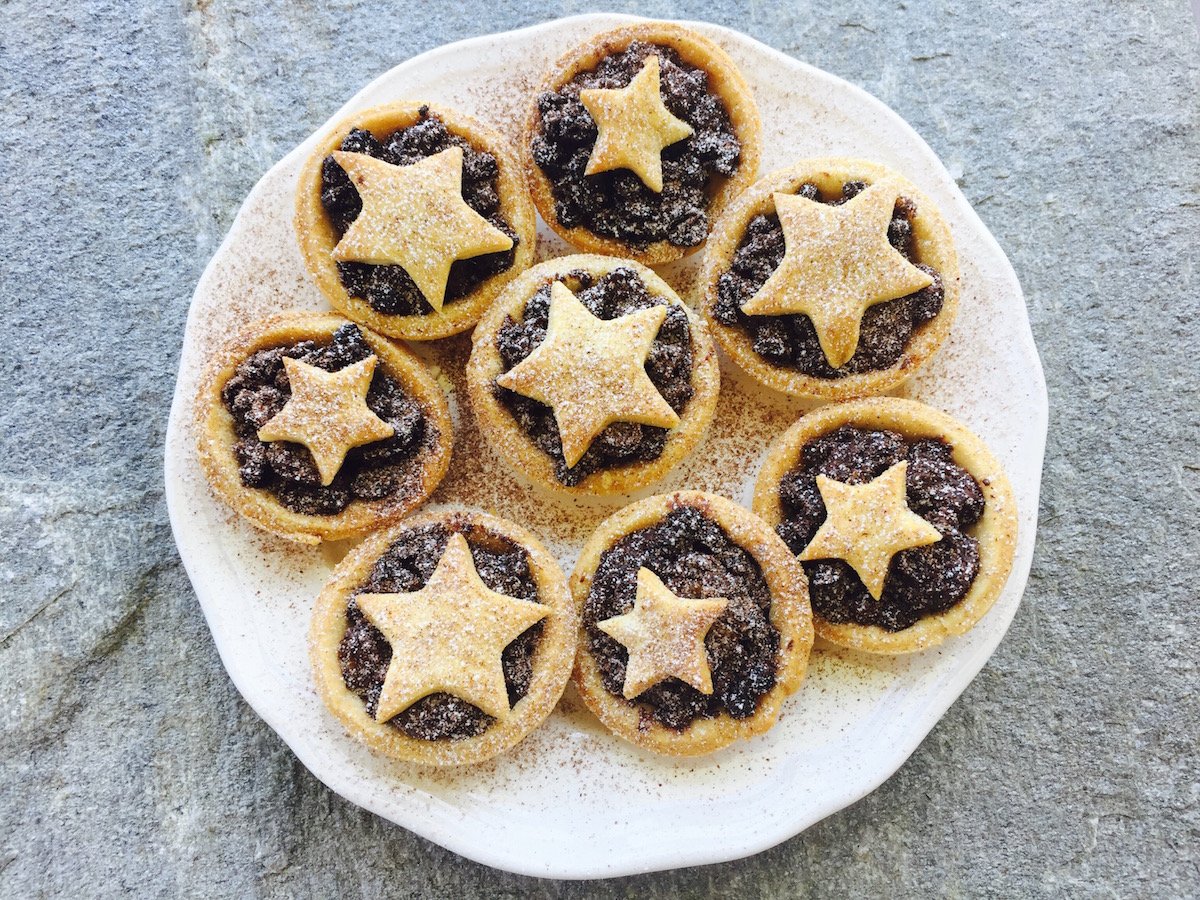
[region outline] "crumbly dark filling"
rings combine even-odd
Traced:
[[[350,450],[332,484],[323,487],[313,458],[305,445],[286,441],[262,442],[256,432],[282,409],[292,394],[283,361],[286,356],[329,371],[336,371],[373,355],[357,326],[348,323],[337,330],[327,345],[311,341],[258,351],[242,362],[222,389],[222,401],[233,417],[236,438],[234,449],[243,486],[268,490],[290,511],[307,515],[333,515],[341,512],[354,500],[374,501],[417,489],[420,473],[411,460],[424,449],[436,446],[438,431],[426,418],[417,402],[406,394],[400,384],[377,365],[366,400],[369,409],[394,428],[395,436]]]
[[[410,165],[457,145],[464,150],[462,192],[465,203],[514,241],[512,249],[456,261],[451,266],[445,297],[446,304],[463,298],[487,279],[512,268],[519,237],[500,212],[497,160],[492,154],[474,149],[466,140],[450,132],[440,119],[421,106],[422,121],[378,140],[367,130],[354,128],[339,146],[342,151],[367,154],[398,166]],[[341,261],[337,266],[342,284],[351,296],[363,299],[376,311],[388,315],[426,315],[434,311],[406,271],[400,265],[375,265]],[[323,160],[321,174],[321,202],[339,239],[361,211],[361,199],[351,180],[331,155]]]
[[[712,718],[724,711],[737,720],[754,716],[760,698],[775,685],[780,633],[770,620],[771,593],[757,561],[719,526],[693,507],[680,507],[657,524],[625,536],[602,554],[583,612],[589,649],[598,664],[605,689],[622,698],[628,652],[624,646],[596,627],[597,623],[633,610],[638,570],[644,566],[654,572],[675,595],[688,598],[728,598],[729,606],[709,630],[705,642],[714,691],[708,696],[679,679],[668,678],[636,697],[644,716],[680,732],[700,717]]]
[[[802,562],[809,580],[810,599],[815,613],[829,622],[879,626],[893,633],[909,627],[925,616],[942,613],[964,598],[979,571],[979,543],[965,531],[981,519],[985,503],[982,490],[970,473],[952,461],[952,447],[937,439],[921,439],[910,443],[894,431],[866,431],[845,425],[804,445],[798,465],[781,480],[779,490],[784,519],[776,530],[795,554],[802,552],[826,518],[826,510],[815,479],[818,474],[850,485],[869,482],[900,461],[908,460],[906,491],[908,506],[940,531],[942,539],[926,546],[901,551],[892,558],[880,601],[875,601],[849,564],[839,560]]]
[[[897,201],[887,234],[893,247],[934,280],[931,285],[913,294],[869,307],[863,316],[858,346],[852,358],[839,368],[830,367],[811,321],[807,315],[747,316],[740,307],[754,296],[780,264],[785,252],[784,233],[776,215],[756,215],[750,222],[733,258],[731,269],[720,277],[712,317],[725,326],[743,328],[752,340],[754,351],[772,364],[794,368],[811,377],[835,379],[851,374],[887,369],[901,359],[914,329],[933,319],[943,306],[944,290],[940,273],[919,261],[912,239],[912,221],[917,209],[904,197]],[[839,196],[823,197],[814,183],[804,183],[796,193],[806,198],[839,206],[867,187],[864,181],[845,182]]]
[[[420,590],[428,581],[442,556],[451,533],[462,533],[467,539],[478,574],[488,588],[511,597],[540,602],[527,552],[517,544],[477,526],[451,519],[447,527],[437,523],[414,528],[404,534],[377,560],[365,582],[353,593],[406,593]],[[363,700],[369,715],[374,717],[393,650],[382,633],[366,620],[352,596],[346,608],[347,629],[339,646],[338,655],[345,686]],[[390,719],[387,723],[413,738],[427,741],[464,739],[484,733],[496,720],[473,705],[450,694],[440,692],[426,696]],[[527,694],[533,678],[533,659],[544,625],[539,621],[511,642],[502,653],[502,667],[511,707]]]
[[[709,227],[710,187],[718,180],[735,174],[741,162],[741,148],[722,100],[708,90],[708,73],[684,62],[672,48],[636,41],[624,51],[604,58],[595,69],[579,74],[556,91],[542,93],[537,102],[542,125],[530,144],[533,159],[551,182],[557,219],[563,227],[585,226],[597,234],[641,247],[663,240],[680,247],[695,247],[705,240]],[[597,135],[597,126],[579,99],[580,90],[625,88],[641,70],[647,56],[658,55],[660,67],[660,95],[670,112],[693,127],[693,135],[662,150],[663,190],[657,194],[645,186],[637,174],[624,169],[584,176]]]
[[[680,416],[695,392],[690,381],[693,363],[690,328],[686,312],[663,298],[652,296],[636,272],[623,266],[597,279],[584,271],[574,271],[560,279],[574,291],[580,301],[598,318],[610,320],[658,305],[668,305],[668,313],[651,347],[645,367],[651,381],[672,409]],[[493,383],[494,394],[534,443],[554,461],[556,477],[563,484],[572,487],[597,470],[657,459],[663,453],[669,429],[624,422],[612,423],[600,433],[574,467],[567,467],[553,408]],[[497,334],[496,345],[505,372],[521,362],[544,340],[548,323],[551,283],[541,287],[526,303],[520,322],[507,315]]]

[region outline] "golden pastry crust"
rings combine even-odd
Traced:
[[[233,418],[220,398],[225,383],[234,375],[239,364],[257,351],[312,340],[328,342],[339,328],[350,323],[346,318],[330,313],[285,312],[251,323],[214,355],[200,384],[195,407],[199,457],[206,477],[218,496],[259,528],[296,542],[310,544],[358,536],[397,519],[426,499],[445,475],[451,458],[453,434],[447,399],[426,367],[413,353],[363,328],[361,333],[378,360],[377,365],[398,381],[419,407],[437,436],[434,446],[422,448],[410,463],[417,472],[408,489],[377,501],[354,500],[337,515],[308,515],[291,511],[266,490],[243,486],[235,453]]]
[[[814,634],[806,578],[801,567],[781,539],[765,523],[745,509],[720,496],[696,491],[684,491],[653,496],[632,504],[603,522],[585,545],[570,581],[580,627],[573,681],[588,707],[613,733],[645,749],[669,755],[694,756],[710,753],[735,741],[766,732],[775,724],[783,700],[798,690],[806,670]],[[761,698],[754,716],[738,720],[723,712],[715,718],[698,718],[682,731],[673,730],[644,715],[638,703],[609,693],[603,683],[597,662],[588,650],[588,637],[583,626],[584,606],[603,553],[626,535],[653,526],[684,505],[693,508],[718,525],[758,562],[772,595],[770,622],[781,632],[775,685]]]
[[[786,393],[830,400],[843,400],[883,393],[909,378],[947,339],[958,308],[961,272],[948,224],[931,199],[900,174],[872,162],[842,158],[808,159],[763,177],[744,192],[728,208],[712,229],[700,276],[701,310],[719,345],[737,365],[763,385]],[[769,362],[753,350],[752,339],[743,328],[723,325],[713,317],[720,277],[731,269],[734,254],[753,216],[775,213],[774,193],[795,193],[806,181],[816,184],[824,196],[837,195],[845,182],[859,180],[872,184],[885,179],[898,184],[901,196],[913,201],[917,210],[911,221],[916,260],[939,271],[945,292],[941,310],[933,319],[914,329],[901,357],[889,368],[851,374],[838,379],[813,377],[798,370]]]
[[[517,157],[508,142],[497,132],[462,113],[434,104],[399,102],[374,107],[349,116],[323,137],[300,173],[297,189],[294,225],[304,260],[315,282],[334,308],[349,318],[387,336],[415,340],[430,340],[457,334],[472,327],[503,288],[533,262],[537,221],[521,176]],[[337,148],[353,128],[367,129],[378,139],[423,121],[419,110],[422,106],[445,123],[449,131],[467,141],[476,150],[491,153],[498,162],[497,182],[501,215],[520,237],[511,268],[487,279],[466,296],[445,304],[441,311],[420,315],[395,315],[376,312],[365,299],[350,296],[343,285],[331,254],[339,239],[321,203],[321,162]]]
[[[949,415],[916,401],[885,397],[824,406],[802,417],[773,444],[756,482],[753,510],[774,529],[783,519],[778,486],[785,475],[797,465],[801,448],[811,440],[846,424],[865,429],[887,429],[898,433],[907,439],[936,438],[951,446],[954,461],[970,473],[984,492],[985,506],[982,518],[966,532],[979,541],[980,569],[965,598],[943,613],[924,617],[907,629],[892,633],[878,626],[827,622],[814,613],[817,634],[835,644],[868,652],[891,654],[917,652],[939,644],[949,636],[963,634],[976,624],[998,599],[1011,570],[1018,529],[1016,501],[1009,481],[998,461],[980,439]]]
[[[339,564],[316,601],[309,633],[309,650],[318,690],[328,709],[354,736],[378,753],[409,762],[441,766],[462,765],[484,761],[514,746],[549,716],[562,694],[569,679],[575,647],[576,617],[565,577],[556,560],[532,533],[509,521],[482,512],[421,513],[383,532],[371,535]],[[337,651],[347,628],[346,607],[353,591],[365,582],[373,565],[402,534],[419,527],[439,523],[467,538],[468,543],[487,543],[499,538],[522,547],[528,554],[531,575],[538,588],[538,601],[549,608],[533,658],[533,675],[528,692],[512,708],[506,717],[499,719],[480,735],[456,740],[422,741],[368,715],[364,702],[345,686]]]
[[[553,490],[576,494],[600,495],[629,492],[662,478],[699,442],[715,411],[720,384],[719,365],[714,345],[704,324],[660,277],[644,266],[628,260],[592,255],[577,255],[551,259],[532,268],[511,284],[483,317],[473,335],[473,348],[467,367],[469,395],[482,431],[490,443],[521,473]],[[623,266],[634,270],[653,296],[665,298],[688,314],[693,362],[691,382],[695,393],[681,414],[679,424],[670,430],[666,445],[658,459],[621,465],[594,472],[573,486],[565,486],[556,478],[554,461],[533,442],[493,393],[493,382],[504,370],[495,339],[507,315],[520,320],[525,303],[539,288],[580,269],[598,278]]]
[[[680,259],[701,249],[704,243],[691,247],[679,247],[663,239],[640,249],[626,242],[596,234],[584,225],[568,228],[560,224],[556,215],[551,182],[533,160],[530,143],[541,128],[541,117],[537,107],[537,96],[546,91],[555,91],[580,73],[593,69],[607,56],[624,51],[635,40],[673,48],[687,64],[708,72],[708,90],[722,100],[741,146],[741,159],[737,172],[728,179],[715,178],[708,213],[711,221],[715,221],[728,204],[755,179],[761,154],[761,120],[749,86],[728,54],[715,43],[682,26],[661,21],[628,26],[599,34],[562,56],[534,96],[521,141],[520,150],[526,178],[533,201],[542,217],[562,239],[583,252],[626,257],[647,265],[659,265]]]

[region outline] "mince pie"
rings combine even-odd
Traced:
[[[1011,569],[1017,531],[1016,504],[1009,481],[996,459],[979,439],[950,416],[918,402],[894,398],[878,398],[822,407],[800,419],[773,445],[757,481],[753,508],[794,551],[807,573],[817,634],[839,645],[880,654],[921,651],[970,629],[997,600]]]
[[[357,536],[403,515],[430,495],[445,473],[451,457],[452,429],[447,401],[426,367],[414,354],[335,314],[284,313],[253,323],[214,356],[201,383],[196,410],[200,459],[211,485],[226,502],[260,528],[295,541],[311,543]]]
[[[636,263],[608,257],[581,255],[554,259],[535,266],[511,284],[481,320],[473,335],[473,350],[466,370],[471,400],[485,436],[512,464],[535,481],[557,490],[592,494],[625,493],[659,479],[695,446],[713,416],[719,387],[719,368],[714,346],[703,323],[654,272]]]
[[[947,222],[927,196],[897,173],[870,162],[834,158],[808,160],[762,178],[736,199],[714,227],[701,274],[703,312],[721,346],[739,366],[764,385],[784,392],[828,399],[844,399],[881,393],[901,383],[931,356],[948,336],[959,303],[959,268]]]
[[[570,678],[576,629],[575,614],[564,576],[556,561],[531,533],[512,523],[480,512],[422,514],[368,538],[338,565],[315,604],[308,643],[319,692],[330,711],[358,738],[376,751],[401,760],[434,765],[457,765],[483,761],[515,745],[550,714]]]
[[[521,147],[533,200],[545,220],[563,239],[581,250],[631,258],[651,266],[678,259],[701,248],[719,211],[755,178],[759,159],[761,123],[750,89],[727,54],[714,43],[683,27],[666,23],[644,23],[602,33],[563,56],[541,88],[531,111]]]
[[[428,341],[471,328],[503,287],[531,263],[534,251],[535,216],[513,153],[501,135],[459,112],[430,104],[394,103],[355,113],[323,137],[300,175],[296,201],[295,228],[308,269],[333,306],[348,317],[390,337]]]
[[[587,705],[613,733],[649,750],[683,756],[704,754],[772,728],[784,699],[800,687],[814,637],[805,574],[781,540],[757,516],[726,499],[696,491],[653,496],[627,507],[601,524],[584,548],[570,583],[580,622],[574,681]]]

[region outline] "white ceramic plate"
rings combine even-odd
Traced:
[[[589,715],[571,689],[548,722],[512,751],[488,764],[452,772],[415,767],[375,757],[343,732],[316,696],[306,649],[307,620],[319,589],[348,546],[301,549],[257,532],[212,499],[199,469],[190,424],[197,381],[207,351],[246,321],[284,308],[325,309],[328,305],[308,279],[291,229],[297,173],[316,142],[316,134],[273,167],[254,188],[198,285],[190,308],[166,451],[166,492],[175,538],[229,675],[246,699],[317,777],[342,796],[463,855],[512,872],[564,878],[603,877],[740,858],[774,845],[870,792],[900,766],[988,659],[1014,616],[1031,567],[1048,400],[1018,281],[1002,252],[926,144],[895,114],[861,90],[730,30],[693,23],[726,48],[753,86],[764,124],[763,173],[812,155],[843,155],[869,158],[899,169],[935,199],[950,221],[960,252],[965,292],[950,342],[900,393],[945,409],[981,436],[1005,465],[1017,494],[1021,528],[1013,573],[999,602],[973,631],[921,655],[895,660],[818,647],[804,687],[785,705],[777,727],[762,737],[693,761],[658,758],[612,737]],[[355,110],[395,99],[423,99],[454,106],[511,133],[539,80],[561,49],[629,17],[584,16],[446,46],[410,60],[372,82],[331,119],[329,125]],[[451,471],[432,504],[484,508],[522,523],[543,537],[569,574],[586,536],[622,502],[575,502],[537,489],[498,459],[484,443],[465,403],[463,372],[470,341],[462,336],[418,350],[439,369],[455,415],[456,443]],[[717,417],[701,447],[656,489],[701,488],[748,503],[766,446],[803,410],[803,405],[762,389],[726,368]],[[694,258],[662,273],[687,297],[692,287]],[[543,226],[538,258],[568,252]]]

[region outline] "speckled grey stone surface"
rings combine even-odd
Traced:
[[[341,2],[0,3],[0,386],[0,895],[263,896],[716,896],[957,895],[1189,895],[1200,891],[1200,728],[1196,647],[1200,629],[1200,193],[1200,42],[1187,0],[1138,3],[928,0],[775,4],[730,2],[617,4],[618,11],[721,22],[862,86],[905,116],[947,164],[1010,258],[1023,285],[1049,384],[1051,419],[1036,559],[1022,609],[994,658],[904,767],[873,795],[772,850],[744,861],[604,882],[562,883],[506,875],[466,861],[340,800],[313,778],[239,697],[224,672],[173,544],[163,502],[162,447],[184,319],[193,286],[255,180],[364,83],[401,60],[441,43],[591,9],[583,3],[442,4]]]

